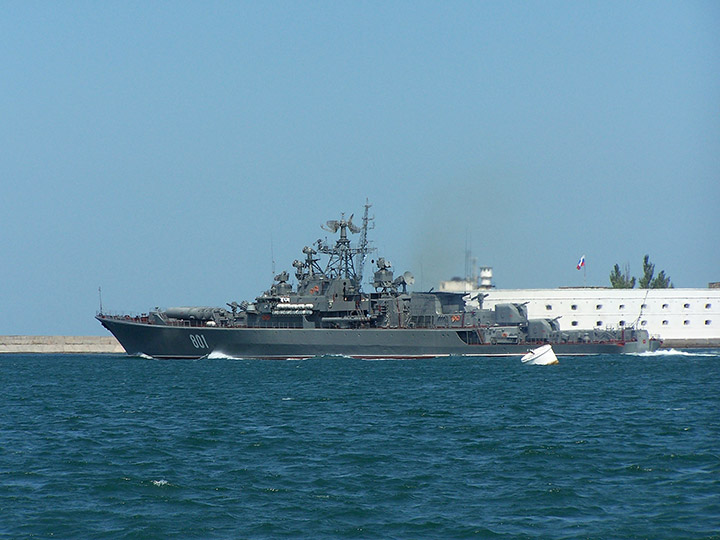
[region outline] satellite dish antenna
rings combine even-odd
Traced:
[[[404,294],[408,285],[412,285],[415,281],[414,276],[410,272],[406,271],[402,276],[400,276],[393,281],[393,285],[396,287],[398,286],[402,286]]]

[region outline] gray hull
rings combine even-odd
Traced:
[[[522,356],[531,348],[539,347],[540,343],[473,344],[467,343],[469,334],[474,332],[473,328],[393,329],[345,329],[225,328],[198,326],[163,326],[100,316],[98,320],[115,336],[129,354],[143,354],[158,358],[201,358],[213,353],[240,358],[256,358],[279,359],[337,355],[361,358],[418,358],[457,355],[482,356]],[[653,340],[617,341],[597,343],[551,343],[557,355],[617,354],[642,352],[659,348],[660,343]]]

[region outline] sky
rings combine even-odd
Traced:
[[[94,316],[102,303],[104,311],[142,313],[156,306],[208,305],[253,299],[271,286],[273,271],[289,270],[304,246],[331,235],[319,226],[344,214],[358,223],[367,199],[376,224],[369,234],[378,255],[390,260],[396,273],[413,272],[416,291],[465,273],[465,252],[493,270],[497,288],[607,286],[615,263],[640,276],[644,254],[679,287],[704,287],[720,278],[720,4],[711,1],[643,2],[467,1],[416,1],[4,2],[0,26],[0,334],[106,335]],[[580,255],[586,256],[586,270],[575,270]]]

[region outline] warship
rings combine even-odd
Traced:
[[[381,256],[370,261],[375,267],[371,283],[372,293],[362,290],[363,269],[372,251],[368,237],[370,204],[366,202],[360,228],[342,214],[340,219],[327,221],[322,228],[339,236],[334,243],[318,240],[302,250],[304,257],[292,263],[297,284],[292,285],[288,271],[277,273],[270,288],[251,302],[229,302],[226,307],[178,307],[161,310],[157,308],[139,316],[96,313],[98,321],[116,337],[127,353],[160,358],[200,358],[216,355],[244,358],[277,359],[341,356],[360,358],[423,358],[455,355],[472,356],[523,356],[531,349],[550,344],[557,355],[637,353],[659,349],[661,342],[650,337],[646,330],[632,328],[580,330],[561,330],[557,319],[528,319],[526,303],[500,303],[489,309],[483,308],[483,295],[433,291],[407,292],[415,280],[409,271],[395,277],[390,261]],[[359,241],[353,246],[349,234],[359,234]]]

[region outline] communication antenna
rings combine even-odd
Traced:
[[[465,245],[465,274],[464,274],[466,282],[470,280],[470,252],[469,241],[470,243],[469,236],[469,230],[466,226]]]
[[[271,234],[270,242],[271,246],[271,272],[274,277],[276,275],[275,270],[276,264],[275,266],[274,251],[273,241],[272,232]]]
[[[99,313],[102,314],[103,314],[102,295],[101,291],[101,287],[99,285],[98,289],[99,297],[100,310]]]
[[[363,275],[365,261],[366,261],[368,253],[373,249],[369,247],[369,242],[367,238],[367,230],[375,228],[374,217],[369,217],[369,208],[372,206],[367,198],[364,206],[363,223],[362,227],[360,229],[361,234],[360,238],[359,247],[357,267],[358,284],[361,284]]]

